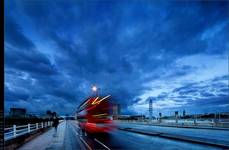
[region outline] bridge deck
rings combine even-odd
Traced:
[[[21,146],[18,150],[48,150],[50,149],[54,150],[58,150],[62,149],[65,134],[65,130],[66,124],[65,122],[61,122],[58,127],[57,132],[55,132],[54,128],[53,128],[49,130],[43,134],[37,137],[25,144]]]
[[[114,131],[109,134],[103,135],[93,135],[85,136],[80,134],[78,125],[76,121],[69,121],[71,120],[62,122],[59,126],[56,135],[54,128],[51,129],[27,143],[20,147],[19,150],[73,150],[83,150],[87,149],[91,150],[98,149],[103,149],[112,150],[110,149],[118,150],[147,149],[155,149],[156,146],[158,150],[159,149],[176,149],[180,150],[187,149],[211,150],[215,150],[224,149],[223,147],[217,146],[208,145],[199,143],[195,143],[182,140],[174,140],[170,138],[159,136],[153,136],[146,134],[133,133],[128,131],[118,130],[118,129]],[[126,124],[116,124],[120,127],[127,126],[134,129],[152,131],[156,131],[157,128],[161,132],[165,132],[167,136],[173,133],[173,136],[181,137],[181,133],[190,136],[190,138],[197,138],[195,131],[199,133],[203,138],[208,139],[210,135],[214,132],[214,139],[222,142],[223,136],[225,141],[228,136],[228,131],[224,131],[220,130],[218,131],[212,130],[194,129],[189,129],[166,127],[153,127],[140,125]],[[192,131],[192,134],[188,131]]]

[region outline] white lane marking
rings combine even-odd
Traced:
[[[73,130],[76,135],[79,135],[72,125],[71,126],[72,131]]]
[[[80,129],[78,126],[73,123],[73,125],[71,122],[71,126],[73,126],[78,129]]]
[[[83,146],[82,142],[79,141],[79,138],[77,138],[78,137],[80,136],[79,135],[75,129],[73,126],[75,126],[70,123],[69,126],[71,128],[75,134],[79,136],[77,136],[76,136],[77,142],[78,142],[81,148],[81,149],[85,149],[85,146]],[[90,150],[93,150],[91,149],[88,147]],[[81,140],[82,140],[82,139],[81,138]],[[86,144],[85,143],[85,145],[86,145]]]
[[[88,149],[92,150],[92,149],[86,142],[86,140],[85,142],[81,136],[80,138],[87,147]]]
[[[110,150],[107,146],[95,138],[94,140],[96,141],[103,146],[109,150]]]
[[[88,149],[92,150],[92,148],[87,144],[88,143],[84,140],[83,139],[81,136],[79,137],[81,141],[83,141],[83,142],[87,147]],[[107,146],[95,138],[94,140],[96,141],[107,149],[110,150]],[[72,129],[74,127],[72,126],[76,127],[78,126],[74,125],[71,124]],[[78,135],[79,135],[75,130],[73,131]],[[80,128],[79,127],[79,129],[80,129]]]
[[[77,121],[71,121],[71,124],[74,124],[75,127],[79,129],[80,129],[80,128]]]
[[[77,128],[79,129],[81,128],[77,126],[79,125],[73,125]]]

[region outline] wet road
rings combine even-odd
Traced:
[[[146,150],[144,149],[151,150],[174,150],[172,149],[181,150],[185,149],[188,150],[216,150],[221,148],[204,145],[189,143],[190,142],[185,142],[174,140],[162,138],[155,136],[151,136],[140,134],[128,132],[129,131],[116,130],[108,134],[100,135],[88,135],[86,136],[81,134],[76,121],[72,121],[68,120],[70,121],[66,121],[66,127],[64,141],[64,149],[66,150],[77,149],[90,149],[88,150],[97,149],[102,149],[127,150]]]
[[[128,123],[119,123],[118,126],[121,127],[125,128],[126,127],[131,127],[137,129],[143,129],[149,131],[154,131],[167,133],[179,135],[189,136],[201,138],[205,138],[217,141],[219,141],[222,143],[229,143],[229,130],[219,130],[201,129],[184,128],[168,127],[154,126],[144,125],[140,125]]]

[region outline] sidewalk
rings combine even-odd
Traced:
[[[58,125],[57,133],[55,133],[55,129],[53,128],[52,128],[46,132],[30,141],[27,143],[18,148],[18,150],[62,150],[63,148],[63,144],[65,132],[65,128],[66,124],[65,122],[66,121],[62,122]]]

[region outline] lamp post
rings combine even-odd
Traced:
[[[95,92],[96,96],[100,95],[98,93],[99,88],[95,86],[92,86],[92,91]]]

